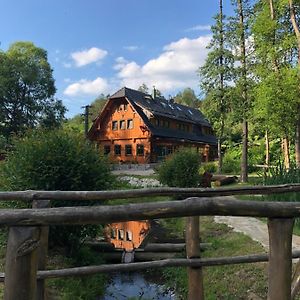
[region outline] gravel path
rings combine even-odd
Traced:
[[[234,229],[234,231],[243,233],[247,235],[253,239],[253,240],[259,242],[267,251],[269,248],[269,244],[268,231],[267,224],[255,218],[251,217],[242,217],[220,216],[216,216],[214,219],[216,223],[223,223]],[[293,234],[292,245],[293,250],[300,250],[300,237]]]

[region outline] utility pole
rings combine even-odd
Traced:
[[[89,105],[85,105],[87,106],[83,106],[81,107],[85,109],[83,116],[84,116],[85,130],[85,136],[87,137],[88,132],[89,128],[89,114],[90,116],[89,109],[92,107]]]

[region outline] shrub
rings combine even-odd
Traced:
[[[199,168],[200,166],[200,158],[199,154],[195,151],[191,149],[187,148],[183,148],[171,155],[163,162],[158,171],[159,177],[160,182],[169,186],[174,187],[196,187],[200,182]]]
[[[241,153],[240,149],[238,149],[232,148],[234,149],[230,149],[226,150],[225,154],[223,158],[222,172],[224,173],[231,174],[239,174],[240,172]]]
[[[14,140],[13,147],[14,151],[10,152],[5,162],[0,169],[0,187],[5,190],[24,190],[28,189],[37,190],[101,190],[110,188],[113,182],[113,178],[110,173],[109,166],[92,145],[78,135],[60,130],[56,131],[32,131],[22,138]],[[57,245],[68,246],[69,251],[78,246],[81,239],[90,234],[94,235],[98,232],[99,226],[55,226],[50,228],[50,245]],[[52,206],[59,206],[82,205],[87,203],[57,201],[52,203]]]
[[[200,174],[202,174],[206,172],[210,173],[214,173],[217,172],[217,162],[205,162],[207,163],[202,163],[200,169]]]
[[[264,182],[267,185],[275,185],[284,184],[299,183],[300,181],[300,168],[293,166],[289,169],[287,170],[284,166],[283,164],[278,164],[276,168],[272,169],[270,169],[269,173],[265,175]],[[298,202],[299,200],[299,192],[292,192],[294,193],[278,194],[273,194],[265,196],[264,195],[262,199],[268,201],[277,201]],[[299,229],[300,227],[300,221],[298,217],[296,220],[296,224]]]

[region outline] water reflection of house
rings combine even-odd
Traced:
[[[106,228],[105,232],[106,238],[108,242],[113,244],[115,248],[119,248],[124,249],[127,251],[138,248],[142,243],[149,232],[151,228],[151,224],[150,221],[130,221],[126,222],[122,222],[109,224]]]
[[[153,96],[134,90],[125,87],[120,90],[110,97],[101,113],[95,120],[88,134],[89,138],[97,143],[104,154],[108,156],[112,162],[147,163],[159,161],[182,146],[190,146],[196,148],[203,161],[213,160],[216,156],[216,148],[217,142],[210,124],[200,110],[176,103],[172,100],[167,100],[164,98]]]

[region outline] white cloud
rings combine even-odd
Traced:
[[[138,88],[142,83],[146,83],[150,87],[154,85],[163,92],[169,92],[174,90],[183,88],[188,86],[194,88],[198,87],[198,79],[196,71],[204,62],[206,58],[208,50],[206,48],[210,41],[211,37],[209,34],[195,39],[183,38],[175,42],[170,43],[163,48],[163,52],[156,58],[150,60],[143,65],[140,65],[133,61],[128,61],[122,57],[117,58],[114,68],[118,71],[117,75],[121,81],[121,84],[133,88]]]
[[[71,56],[74,61],[75,61],[75,65],[78,67],[81,67],[91,63],[97,62],[103,59],[108,53],[107,51],[99,48],[93,47],[92,48],[81,51],[71,53]]]
[[[211,25],[198,25],[194,26],[185,30],[186,32],[197,31],[210,31],[211,27]]]
[[[139,47],[137,46],[132,45],[130,46],[124,46],[123,48],[126,50],[131,51],[135,51],[139,49]]]
[[[64,95],[69,96],[75,97],[90,96],[96,96],[102,93],[106,93],[108,90],[108,83],[106,79],[99,77],[98,77],[94,80],[89,80],[83,79],[77,82],[70,84],[64,91]]]

